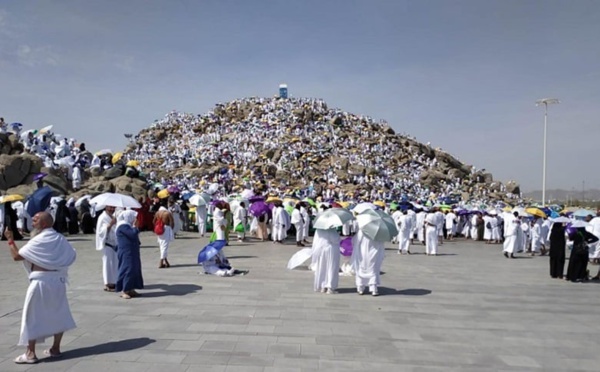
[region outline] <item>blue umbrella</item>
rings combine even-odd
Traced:
[[[27,202],[28,202],[27,209],[27,213],[32,217],[39,212],[45,211],[49,206],[53,191],[49,186],[45,186],[38,189],[32,194],[28,197]]]
[[[226,244],[226,240],[217,240],[205,246],[199,253],[198,256],[198,264],[211,259],[213,257],[218,254],[217,253],[224,248]]]
[[[581,209],[577,210],[572,214],[576,217],[586,217],[589,215],[594,216],[596,215],[595,211],[584,209]]]

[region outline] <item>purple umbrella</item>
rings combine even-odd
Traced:
[[[252,203],[249,209],[250,214],[256,217],[259,217],[270,212],[269,206],[263,201],[260,201]]]
[[[47,176],[47,173],[38,173],[34,175],[33,180],[35,182],[36,182],[42,179],[46,176]]]
[[[349,236],[341,240],[340,247],[340,251],[341,255],[348,257],[351,256],[353,251],[352,238],[353,237]]]
[[[253,196],[248,199],[249,202],[251,203],[255,203],[260,201],[264,201],[265,200],[264,196],[256,195],[258,196]]]
[[[167,190],[170,194],[179,193],[181,191],[179,187],[175,185],[172,185],[168,186]]]

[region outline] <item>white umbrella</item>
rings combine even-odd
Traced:
[[[365,212],[367,210],[374,210],[378,208],[372,203],[368,202],[364,202],[356,205],[353,209],[354,212],[358,214]]]
[[[570,224],[571,227],[578,228],[584,228],[590,226],[590,224],[584,221],[580,220],[573,220]]]
[[[50,131],[53,127],[53,125],[49,125],[45,127],[40,129],[38,132],[41,134],[44,134]]]
[[[200,193],[202,194],[195,194],[189,199],[189,203],[196,206],[201,206],[206,205],[211,202],[211,197],[209,194],[205,193]]]
[[[393,240],[391,239],[398,235],[398,230],[394,221],[388,214],[379,210],[368,210],[356,217],[359,229],[368,237],[373,240],[385,242]]]
[[[524,207],[514,207],[512,211],[513,212],[518,212],[519,216],[524,217],[531,217],[531,214],[530,214],[526,212]]]
[[[249,189],[244,189],[240,194],[241,197],[245,199],[248,199],[255,195],[253,191]]]
[[[104,193],[95,197],[90,200],[90,204],[97,204],[97,208],[100,206],[111,206],[123,208],[141,208],[141,204],[136,200],[132,197],[127,195],[115,193]]]
[[[312,256],[312,249],[311,247],[307,247],[300,250],[295,253],[290,259],[287,265],[287,269],[291,270],[301,265]]]
[[[96,152],[95,155],[98,156],[104,155],[111,154],[113,153],[111,149],[103,149],[101,150]]]
[[[220,185],[217,183],[212,183],[208,188],[207,193],[212,195],[218,191]]]
[[[574,221],[569,218],[564,216],[560,216],[560,217],[555,218],[551,218],[547,219],[551,222],[556,223],[568,223]]]
[[[336,228],[341,226],[345,223],[349,221],[355,219],[352,213],[342,208],[331,208],[318,215],[316,219],[313,224],[314,229],[327,229]]]

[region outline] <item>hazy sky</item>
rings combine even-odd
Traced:
[[[597,166],[600,128],[600,1],[424,1],[282,0],[46,1],[24,1],[0,2],[0,114],[9,122],[19,121],[29,129],[54,124],[56,132],[85,142],[92,151],[102,148],[122,149],[125,145],[124,132],[136,133],[173,109],[201,114],[217,103],[247,96],[273,96],[280,82],[288,83],[291,96],[324,98],[330,106],[388,121],[396,130],[443,148],[465,162],[492,172],[498,180],[518,180],[526,191],[541,188],[544,111],[534,101],[546,97],[558,97],[562,102],[549,108],[548,133],[548,188],[580,188],[584,180],[587,188],[600,188],[600,173]]]

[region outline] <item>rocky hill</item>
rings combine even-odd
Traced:
[[[431,193],[451,195],[458,200],[488,199],[514,201],[515,195],[520,195],[519,185],[513,182],[505,184],[494,180],[491,174],[476,170],[440,149],[435,149],[412,138],[397,134],[386,122],[375,122],[372,118],[330,108],[323,100],[313,99],[246,98],[218,104],[204,115],[186,114],[172,112],[140,132],[124,151],[124,160],[138,160],[145,175],[154,179],[125,176],[125,167],[121,165],[104,171],[98,168],[86,169],[83,188],[75,194],[66,178],[66,170],[45,168],[39,157],[23,153],[23,147],[14,136],[0,135],[0,192],[4,194],[17,193],[25,195],[34,190],[33,177],[38,172],[49,173],[44,182],[54,188],[57,194],[70,195],[95,194],[108,191],[120,192],[139,197],[147,194],[148,185],[158,180],[202,179],[215,181],[222,174],[233,174],[233,181],[239,184],[248,179],[268,180],[285,184],[287,188],[304,188],[310,185],[318,192],[325,188],[336,188],[344,193],[356,195],[373,190],[391,191],[394,198],[405,197],[416,199],[428,197]]]
[[[316,187],[326,187],[333,171],[336,186],[347,192],[353,192],[358,188],[370,190],[375,187],[385,189],[399,188],[401,193],[413,196],[419,191],[437,192],[450,191],[464,200],[479,198],[505,199],[508,194],[520,194],[519,185],[513,182],[505,184],[494,180],[492,175],[475,170],[444,151],[432,148],[409,137],[397,134],[386,122],[375,122],[371,118],[329,108],[324,101],[312,99],[247,98],[219,104],[205,115],[170,113],[164,119],[141,131],[126,151],[126,156],[140,161],[146,173],[153,172],[157,178],[184,175],[209,178],[234,167],[240,180],[245,176],[257,175],[278,181],[287,182],[291,188],[303,188],[312,180]],[[368,177],[369,182],[361,184],[355,180],[362,175]],[[410,182],[396,182],[403,179]]]

